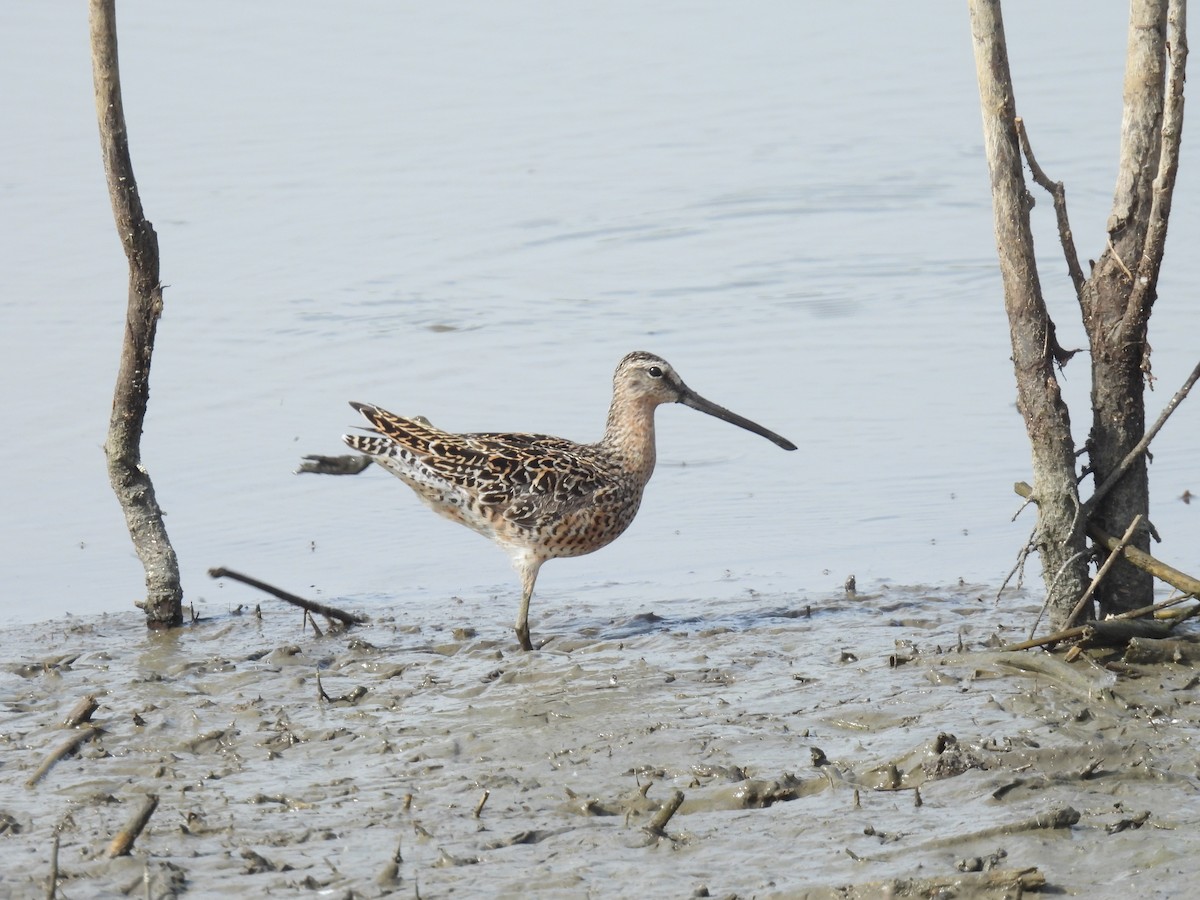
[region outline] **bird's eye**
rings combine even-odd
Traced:
[[[654,378],[659,378],[663,376],[663,372],[661,368],[657,366],[652,366],[647,369],[647,373]]]

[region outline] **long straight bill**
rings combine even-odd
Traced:
[[[794,443],[754,422],[718,405],[707,400],[689,389],[684,389],[678,402],[697,410],[723,420],[766,438],[782,448],[790,451],[798,449]]]

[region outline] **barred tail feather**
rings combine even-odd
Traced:
[[[371,457],[386,457],[394,446],[392,441],[377,435],[353,435],[347,434],[342,436],[343,441],[352,449]]]

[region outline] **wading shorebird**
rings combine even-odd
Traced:
[[[529,607],[539,569],[548,558],[583,556],[607,545],[625,531],[634,518],[655,465],[654,411],[662,403],[680,403],[765,437],[789,452],[797,447],[789,440],[696,394],[683,381],[668,362],[653,354],[638,351],[624,356],[614,373],[613,396],[603,437],[594,444],[582,444],[552,436],[518,433],[453,434],[440,430],[419,417],[403,418],[373,405],[351,402],[370,424],[369,435],[343,435],[344,442],[405,482],[432,510],[485,536],[507,552],[522,581],[522,594],[515,630],[522,650],[532,650],[528,621]]]

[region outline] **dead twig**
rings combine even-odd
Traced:
[[[26,787],[33,787],[43,778],[53,765],[63,758],[74,753],[85,742],[91,739],[99,733],[100,729],[94,727],[90,727],[78,731],[72,734],[55,747],[46,757],[34,773],[29,776],[25,783]]]
[[[1055,182],[1050,179],[1035,159],[1023,119],[1019,116],[1014,120],[1022,151],[1025,157],[1034,181],[1052,196],[1059,231],[1060,241],[1068,267],[1069,274],[1075,289],[1077,298],[1081,298],[1086,280],[1079,261],[1067,212],[1064,182]]]
[[[1019,651],[1063,642],[1087,636],[1090,631],[1094,635],[1106,636],[1111,640],[1119,639],[1111,626],[1122,621],[1140,618],[1151,615],[1159,610],[1183,602],[1191,597],[1185,596],[1171,599],[1126,612],[1102,621],[1090,623],[1086,625],[1063,629],[1042,637],[1003,646],[1002,651]],[[1169,633],[1173,625],[1164,625],[1160,623],[1152,623],[1157,626],[1153,634],[1143,635],[1150,637],[1162,637]],[[1129,641],[1133,637],[1126,630],[1120,638],[1122,642]]]
[[[73,728],[89,721],[99,705],[95,695],[89,694],[81,698],[64,719],[64,727]]]
[[[484,807],[488,800],[490,795],[490,791],[485,789],[474,811],[474,817],[478,819],[480,816]]]
[[[309,610],[305,609],[304,612],[304,619],[302,623],[302,631],[305,624],[310,624],[316,637],[322,637],[323,633],[312,614]]]
[[[51,847],[50,870],[46,894],[47,900],[54,900],[57,896],[57,886],[59,875],[58,861],[60,842],[60,834],[56,831],[54,835]]]
[[[675,814],[684,801],[683,791],[675,790],[654,816],[645,828],[647,832],[658,837],[665,837],[665,826]]]
[[[353,705],[364,696],[368,693],[368,689],[360,685],[354,687],[349,693],[336,697],[329,695],[323,687],[321,679],[321,672],[317,670],[316,675],[316,679],[318,691],[318,700],[333,704]]]
[[[158,803],[158,796],[150,793],[145,799],[140,807],[124,828],[120,830],[111,842],[105,854],[110,858],[128,855],[134,843],[144,829],[157,807]]]
[[[1143,515],[1137,514],[1121,538],[1117,546],[1110,552],[1091,582],[1064,623],[1064,627],[1070,627],[1073,621],[1081,614],[1100,583],[1112,567],[1133,538],[1143,519]]]
[[[1014,576],[1018,576],[1017,589],[1019,590],[1023,582],[1024,566],[1029,555],[1036,550],[1036,527],[1031,533],[1026,543],[1018,553],[1016,562],[1002,583],[996,594],[996,602],[1000,600],[1002,593]],[[1021,508],[1022,510],[1033,501],[1027,499]]]
[[[1063,575],[1077,560],[1086,555],[1086,551],[1080,551],[1063,562],[1058,571],[1052,579],[1048,588],[1046,598],[1039,612],[1032,625],[1029,633],[1031,640],[1036,631],[1042,618],[1048,608],[1053,596],[1055,586]]]
[[[921,850],[954,846],[963,843],[971,843],[1003,837],[1023,832],[1065,829],[1077,824],[1081,817],[1079,812],[1069,806],[1049,809],[1044,813],[1011,823],[995,825],[945,838],[933,840],[922,845]],[[890,857],[894,854],[883,854],[878,858],[885,859]],[[911,848],[905,852],[911,854]]]
[[[208,574],[214,578],[227,577],[268,593],[286,602],[299,607],[311,613],[318,613],[331,620],[336,620],[347,626],[368,622],[366,617],[351,613],[295,595],[240,573],[220,567],[216,567],[209,570]]]

